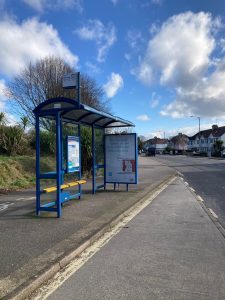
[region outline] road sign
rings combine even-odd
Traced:
[[[63,88],[68,89],[76,88],[78,86],[77,81],[78,83],[78,73],[67,73],[69,74],[64,74],[63,77]]]

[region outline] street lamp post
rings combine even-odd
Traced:
[[[197,118],[199,122],[199,134],[200,132],[200,121],[201,117],[200,116],[196,116],[192,115],[193,116],[189,116],[192,117]]]
[[[199,122],[199,150],[201,149],[201,145],[200,142],[201,144],[200,135],[200,121],[201,117],[200,116],[196,116],[192,115],[193,116],[189,116],[192,117],[197,118]]]

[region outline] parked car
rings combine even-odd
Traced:
[[[155,156],[156,153],[155,148],[148,148],[146,154],[146,156]]]
[[[200,156],[200,151],[193,151],[193,156]]]

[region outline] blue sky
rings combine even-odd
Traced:
[[[29,61],[33,62],[39,58],[48,55],[57,55],[62,57],[71,65],[81,72],[90,74],[105,91],[105,97],[109,99],[113,113],[136,124],[136,132],[147,137],[156,136],[170,136],[180,132],[188,134],[193,134],[198,131],[198,119],[190,116],[201,116],[201,128],[206,129],[215,123],[225,126],[225,1],[221,0],[81,0],[0,0],[0,111],[6,111],[11,119],[9,103],[3,92],[5,86]]]

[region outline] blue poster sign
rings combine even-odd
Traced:
[[[80,167],[80,159],[79,146],[80,140],[79,142],[79,137],[75,136],[68,136],[67,139],[67,171],[68,173],[75,172],[79,171]]]

